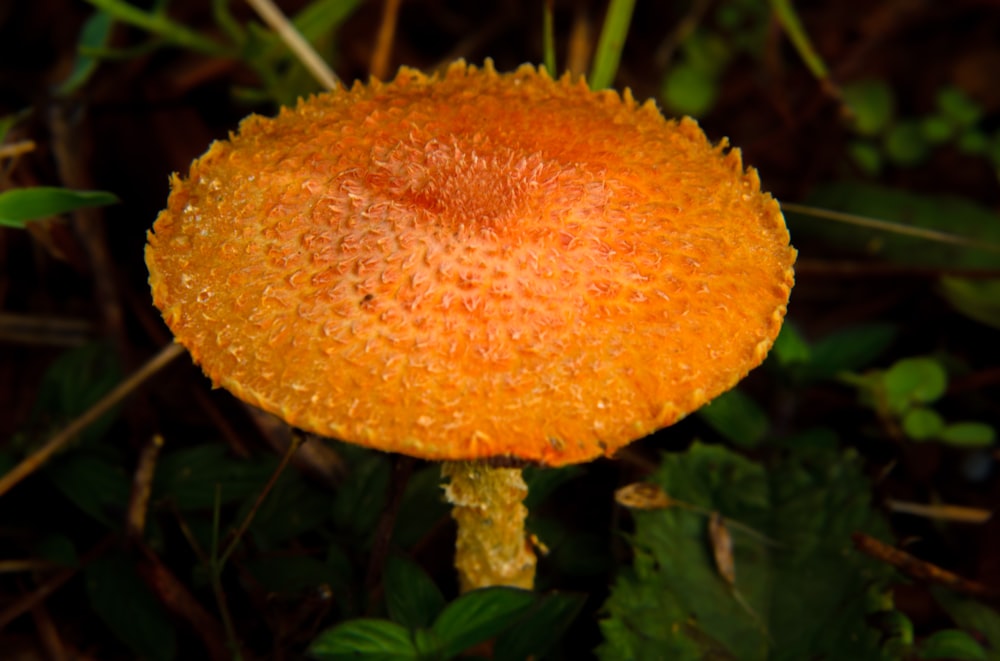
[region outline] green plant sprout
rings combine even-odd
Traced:
[[[965,155],[985,158],[1000,174],[1000,130],[991,131],[982,125],[983,109],[962,90],[951,86],[943,86],[936,93],[934,110],[922,116],[899,116],[893,90],[884,80],[868,79],[845,84],[842,89],[844,101],[850,112],[848,125],[858,137],[849,144],[848,152],[855,165],[866,175],[877,176],[884,168],[887,162],[900,167],[912,167],[925,162],[935,149],[950,145]]]
[[[861,374],[847,373],[840,375],[840,380],[857,388],[862,402],[874,410],[894,440],[906,439],[917,442],[934,441],[961,448],[980,448],[994,445],[997,437],[995,428],[987,423],[979,421],[946,422],[945,418],[931,406],[943,398],[947,390],[948,374],[942,362],[930,357],[903,358],[884,370],[871,370]]]

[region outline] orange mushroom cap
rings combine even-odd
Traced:
[[[743,168],[739,151],[711,145],[693,119],[665,120],[652,103],[637,104],[629,92],[591,91],[583,81],[556,80],[528,65],[506,75],[457,62],[439,77],[403,67],[393,82],[362,84],[311,98],[271,119],[251,115],[228,141],[218,141],[192,165],[187,178],[173,177],[170,197],[148,238],[146,255],[154,301],[175,335],[215,384],[305,430],[382,450],[441,460],[512,457],[554,466],[592,460],[677,420],[733,386],[764,359],[781,326],[793,280],[794,252],[778,204],[761,189],[756,171]]]

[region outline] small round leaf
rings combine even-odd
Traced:
[[[947,386],[947,375],[943,367],[935,360],[928,358],[907,358],[897,362],[885,373],[883,382],[891,401],[898,398],[912,402],[927,403],[932,402],[940,398],[944,393]]]
[[[909,438],[918,441],[930,440],[939,436],[945,427],[945,422],[937,412],[927,408],[920,407],[907,411],[902,420],[902,426],[905,433]]]
[[[987,447],[993,444],[996,439],[996,430],[987,424],[979,422],[957,422],[949,425],[942,430],[940,437],[942,441],[950,445],[971,448]]]

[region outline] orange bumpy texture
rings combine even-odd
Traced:
[[[191,166],[188,178],[173,177],[168,206],[157,218],[146,252],[153,298],[173,332],[217,385],[305,430],[359,444],[431,459],[469,459],[509,456],[555,466],[590,460],[678,420],[735,384],[763,360],[781,326],[793,280],[794,252],[777,202],[761,191],[757,173],[743,167],[738,150],[711,145],[693,120],[665,121],[652,103],[637,104],[628,92],[590,91],[582,81],[551,78],[527,65],[508,75],[458,62],[438,78],[405,67],[391,83],[374,82],[313,97],[271,119],[251,115],[228,141],[217,142]]]

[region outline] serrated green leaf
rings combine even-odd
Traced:
[[[308,655],[312,658],[324,661],[344,661],[354,659],[360,659],[366,661],[401,661],[420,658],[409,631],[399,624],[386,620],[374,619],[357,619],[347,621],[321,633],[309,646]]]
[[[390,458],[385,454],[343,444],[339,444],[338,449],[349,465],[352,479],[345,482],[338,490],[332,502],[332,516],[337,527],[351,535],[361,547],[367,545],[385,503],[391,472]]]
[[[734,389],[720,395],[698,411],[698,416],[730,442],[741,447],[754,447],[763,440],[770,426],[770,422],[767,415],[753,399],[738,389]]]
[[[503,587],[491,587],[466,593],[449,604],[435,620],[430,630],[439,643],[441,656],[450,658],[477,644],[496,636],[520,618],[535,603],[535,595],[529,591]]]
[[[83,208],[110,205],[119,201],[115,195],[101,191],[80,191],[54,187],[33,187],[8,190],[0,194],[0,226],[24,228],[29,221],[48,218]]]
[[[120,465],[91,454],[75,453],[55,459],[43,472],[56,488],[72,503],[86,513],[109,528],[118,530],[123,524],[122,515],[126,509],[131,488],[129,477]]]
[[[307,591],[314,590],[324,585],[331,587],[334,594],[344,589],[344,578],[338,568],[331,564],[310,556],[300,555],[276,555],[256,557],[241,561],[241,568],[254,577],[263,589],[274,594],[294,596]]]
[[[493,661],[520,661],[531,658],[540,659],[560,640],[586,603],[587,596],[583,594],[561,593],[552,592],[544,595],[522,619],[517,626],[507,631],[498,638],[493,649]]]
[[[524,500],[524,504],[530,512],[539,506],[557,489],[563,484],[583,475],[586,471],[582,466],[572,465],[558,468],[542,467],[526,467],[523,471],[523,478],[528,488],[528,494]]]
[[[935,359],[920,357],[913,357],[897,361],[883,374],[883,383],[890,401],[898,401],[904,404],[915,403],[932,403],[943,395],[947,387],[948,378],[945,369]]]
[[[949,424],[941,431],[940,436],[941,441],[950,445],[966,448],[975,448],[988,447],[996,441],[996,430],[991,426],[985,423],[969,421]]]
[[[422,538],[444,517],[448,516],[451,507],[444,499],[440,465],[431,464],[413,473],[407,485],[393,531],[392,543],[401,549],[410,549]]]
[[[607,573],[614,563],[611,553],[611,546],[604,537],[591,532],[575,530],[556,517],[547,517],[533,512],[528,518],[528,527],[547,547],[549,551],[546,557],[546,565],[559,574],[569,576],[595,576]]]
[[[259,550],[270,550],[306,531],[319,529],[325,522],[331,519],[329,492],[303,479],[293,471],[286,470],[258,509],[249,529]],[[247,498],[237,517],[241,521],[256,501],[257,492]]]
[[[852,658],[878,658],[880,635],[867,624],[867,591],[874,585],[887,585],[892,571],[852,551],[851,534],[860,530],[884,539],[887,526],[869,503],[870,486],[854,456],[816,450],[805,459],[796,455],[767,468],[719,447],[696,444],[684,455],[666,455],[652,481],[676,499],[722,514],[731,522],[736,574],[735,589],[718,575],[708,544],[705,515],[682,509],[635,512],[634,565],[619,577],[605,606],[607,617],[601,624],[606,640],[599,650],[602,659],[737,659],[747,661]],[[760,534],[749,534],[743,526]]]
[[[41,441],[85,412],[111,390],[121,379],[121,369],[116,353],[108,343],[96,342],[62,352],[47,368],[39,386],[28,424],[21,431],[28,441]],[[87,444],[101,438],[114,422],[118,412],[116,408],[102,416],[79,434],[80,444]]]
[[[411,560],[398,556],[391,556],[387,562],[384,574],[384,588],[387,612],[392,620],[409,628],[414,629],[428,627],[442,611],[445,605],[444,597],[433,581],[421,567]]]
[[[89,564],[84,572],[87,595],[92,609],[120,640],[128,646],[138,658],[154,661],[170,661],[176,657],[177,645],[175,632],[162,607],[139,576],[131,559],[123,553],[113,551]]]
[[[988,657],[985,650],[974,638],[964,631],[951,629],[935,632],[922,641],[919,647],[919,659],[946,659],[954,661],[985,661]]]
[[[215,505],[217,485],[221,485],[221,504],[229,504],[257,495],[277,466],[278,458],[269,456],[246,459],[233,458],[222,443],[213,443],[164,453],[158,464],[153,486],[153,500],[168,499],[181,511],[202,509],[209,510]]]

